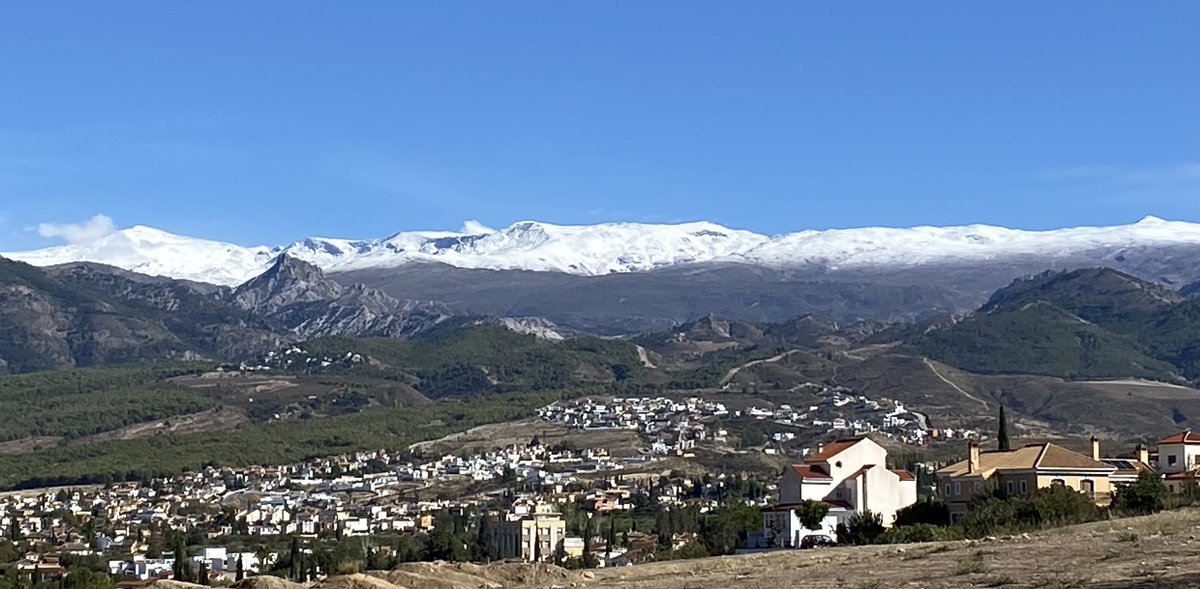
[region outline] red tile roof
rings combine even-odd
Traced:
[[[804,479],[815,479],[832,480],[832,478],[819,467],[814,465],[804,465],[796,464],[791,466],[792,469]]]
[[[1168,474],[1164,476],[1164,480],[1182,480],[1195,479],[1200,482],[1200,474],[1195,471],[1189,472],[1180,472]]]
[[[845,450],[862,441],[865,438],[849,438],[847,439],[839,439],[827,445],[818,452],[810,456],[805,457],[805,462],[810,463],[824,462],[835,456]]]
[[[1183,431],[1158,441],[1157,445],[1172,444],[1200,444],[1200,436],[1188,430]]]
[[[915,481],[916,479],[915,475],[907,470],[899,469],[892,469],[891,472],[897,474],[901,481]]]

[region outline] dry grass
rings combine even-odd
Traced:
[[[972,541],[900,546],[867,546],[814,551],[791,551],[654,564],[628,568],[596,571],[595,579],[580,584],[584,587],[626,589],[683,589],[687,587],[734,587],[750,589],[775,589],[794,586],[821,588],[868,587],[879,589],[906,587],[938,588],[977,587],[1065,588],[1076,587],[1118,588],[1193,587],[1200,571],[1200,508],[1135,518],[1096,523],[992,541]]]

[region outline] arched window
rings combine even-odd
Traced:
[[[1095,482],[1090,479],[1083,479],[1080,484],[1080,490],[1086,494],[1090,496],[1094,496],[1095,492]]]

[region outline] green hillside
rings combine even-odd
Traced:
[[[303,428],[288,422],[248,425],[231,432],[200,433],[188,435],[161,435],[136,439],[63,446],[21,455],[0,455],[0,488],[28,487],[106,482],[116,480],[141,480],[205,466],[243,466],[257,464],[282,464],[355,451],[377,449],[400,450],[415,442],[444,436],[480,425],[529,417],[540,407],[563,397],[562,393],[544,392],[540,393],[503,394],[466,400],[447,400],[418,406],[379,410],[304,422]],[[586,393],[586,388],[571,394]]]
[[[961,369],[983,374],[1034,374],[1068,378],[1140,377],[1165,381],[1179,380],[1175,368],[1167,362],[1151,357],[1142,345],[1132,338],[1110,332],[1049,303],[1033,303],[1016,310],[977,314],[952,325],[927,331],[910,339],[903,351],[924,355]]]
[[[375,338],[324,338],[303,343],[301,347],[313,356],[343,357],[348,353],[356,353],[368,358],[367,364],[348,367],[338,365],[318,369],[330,373],[348,372],[402,380],[416,378],[415,387],[429,397],[500,392],[514,390],[543,390],[634,379],[641,372],[636,347],[625,341],[585,337],[556,342],[514,332],[501,326],[478,325],[442,331],[432,336],[415,341]]]

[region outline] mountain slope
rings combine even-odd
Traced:
[[[444,304],[413,301],[400,301],[380,291],[360,285],[343,286],[326,278],[317,267],[283,253],[269,270],[233,290],[232,301],[236,306],[258,315],[272,318],[284,328],[302,338],[344,335],[386,337],[409,337],[428,330],[452,314]]]
[[[142,275],[96,264],[82,263],[43,269],[0,257],[0,372],[16,372],[175,359],[237,359],[306,338],[334,335],[408,337],[425,332],[450,315],[444,305],[397,300],[381,292],[361,286],[347,287],[325,279],[319,270],[307,264],[283,257],[269,272],[235,290]]]
[[[976,314],[947,327],[929,330],[909,340],[907,349],[961,369],[982,374],[1038,374],[1066,378],[1141,377],[1170,382],[1179,380],[1174,367],[1165,361],[1154,358],[1135,340],[1108,331],[1049,303],[1035,302],[1015,310]]]
[[[1130,320],[1160,311],[1183,301],[1184,297],[1178,292],[1110,268],[1090,268],[1070,271],[1056,272],[1048,271],[1037,276],[1016,280],[1009,286],[996,292],[982,308],[983,312],[1015,309],[1037,301],[1049,302],[1088,320],[1108,324]]]

